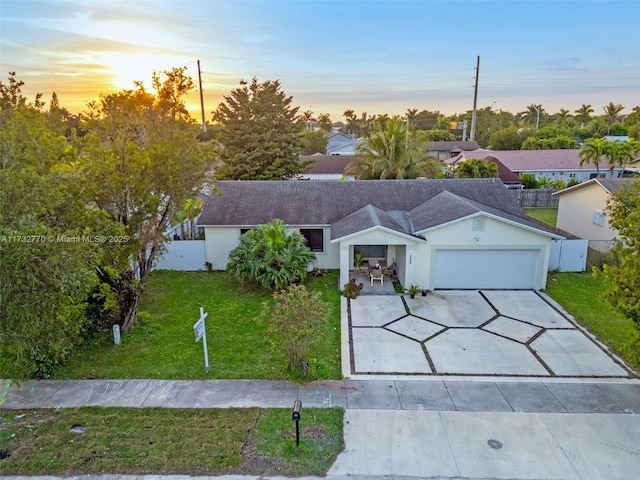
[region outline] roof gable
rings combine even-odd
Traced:
[[[331,225],[331,240],[345,237],[365,230],[369,230],[376,227],[381,227],[390,230],[406,234],[410,233],[405,226],[396,220],[392,214],[370,204],[369,204],[338,220]]]
[[[631,184],[634,180],[631,178],[594,178],[587,181],[553,193],[554,196],[559,196],[593,186],[599,186],[611,195],[617,194],[623,185]]]

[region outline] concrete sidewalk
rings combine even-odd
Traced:
[[[168,380],[98,380],[30,381],[20,384],[12,384],[2,380],[0,392],[0,408],[14,409],[27,408],[69,408],[81,406],[196,408],[261,407],[290,408],[296,399],[300,399],[305,407],[329,407],[334,406],[351,409],[513,412],[542,413],[587,413],[640,414],[640,380],[623,380],[593,383],[558,381],[543,381],[529,382],[519,381],[399,380],[320,381],[302,385],[283,381],[235,380],[178,381]]]
[[[496,381],[403,380],[389,381],[325,381],[302,386],[288,382],[260,381],[81,380],[77,381],[30,381],[20,385],[2,384],[0,408],[68,408],[88,405],[109,406],[187,408],[244,407],[254,406],[290,408],[297,397],[305,407],[346,407],[344,428],[345,448],[328,473],[328,480],[428,479],[595,480],[635,480],[640,469],[640,413],[640,381],[632,380],[591,383]],[[159,476],[102,475],[90,478],[104,480],[150,480]],[[250,480],[266,477],[244,476],[220,476],[217,480]],[[55,477],[11,477],[10,478],[51,480]],[[187,476],[167,476],[167,480],[186,480]]]

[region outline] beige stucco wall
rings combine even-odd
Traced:
[[[238,227],[205,227],[206,260],[212,263],[214,270],[223,270],[227,267],[229,253],[240,243],[241,229]],[[324,242],[324,252],[315,252],[316,256],[316,264],[318,268],[329,269],[335,269],[339,268],[339,245],[330,243],[330,228],[323,228]],[[288,226],[286,231],[299,231],[299,227],[293,226]]]
[[[607,216],[604,212],[607,200],[611,195],[598,184],[594,183],[559,195],[559,203],[556,227],[572,234],[585,239],[597,241],[612,241],[616,236],[617,232],[610,227]],[[604,222],[603,226],[593,223],[593,216],[595,209],[604,213]]]
[[[452,223],[430,231],[422,232],[428,242],[379,229],[367,232],[333,243],[329,242],[330,232],[328,227],[324,228],[324,253],[317,252],[317,267],[329,269],[340,269],[341,273],[339,286],[348,282],[349,272],[354,266],[353,245],[387,245],[387,262],[396,261],[398,265],[398,274],[403,285],[415,284],[426,289],[431,289],[434,281],[432,263],[435,259],[436,250],[440,248],[492,249],[515,248],[540,250],[536,274],[535,288],[544,288],[546,284],[551,237],[485,216],[484,231],[473,231],[473,219]],[[215,270],[222,270],[226,268],[229,252],[240,243],[240,229],[227,227],[205,227],[207,261],[211,262]],[[288,227],[288,230],[298,230],[298,227]]]

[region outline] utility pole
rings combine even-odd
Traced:
[[[201,76],[200,64],[200,60],[197,61],[198,71],[198,78],[199,82],[200,98],[201,107],[202,123],[202,128],[203,132],[207,132],[205,117],[205,115],[203,97],[202,83]]]
[[[478,86],[479,72],[480,60],[480,56],[477,56],[477,62],[475,80],[474,98],[473,105],[472,119],[470,135],[470,140],[474,142],[476,130],[477,112],[477,104]]]

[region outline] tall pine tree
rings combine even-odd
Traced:
[[[278,80],[260,83],[254,76],[251,82],[241,81],[241,87],[233,90],[213,113],[213,121],[221,125],[220,133],[217,138],[223,146],[220,156],[223,164],[216,172],[216,178],[222,180],[281,180],[293,178],[306,171],[309,163],[301,163],[299,159],[302,146],[299,134],[303,127],[296,117],[299,107],[292,107],[292,98],[285,95]]]

